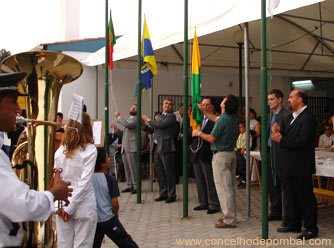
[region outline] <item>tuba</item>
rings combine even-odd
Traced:
[[[25,98],[27,119],[17,118],[18,122],[27,122],[26,135],[26,140],[19,144],[14,152],[12,160],[12,165],[20,180],[28,184],[31,189],[42,191],[47,190],[53,176],[55,134],[57,129],[56,116],[60,91],[63,85],[71,82],[79,77],[83,73],[83,68],[80,62],[69,56],[61,53],[46,51],[30,51],[11,56],[5,59],[0,66],[2,72],[26,72],[27,76],[20,83],[24,93],[28,95]],[[54,247],[56,242],[56,232],[52,225],[52,219],[51,217],[45,222],[34,222],[24,223],[25,236],[23,245],[27,247]],[[19,167],[16,165],[28,165]]]

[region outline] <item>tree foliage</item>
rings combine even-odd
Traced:
[[[7,49],[2,48],[0,51],[0,62],[6,58],[7,57],[11,55],[11,52],[6,50]]]

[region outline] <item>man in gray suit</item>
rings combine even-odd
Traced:
[[[163,114],[156,120],[151,120],[147,115],[143,115],[142,118],[144,121],[148,122],[149,126],[145,126],[144,130],[150,133],[154,132],[156,140],[156,148],[154,154],[154,159],[155,163],[158,182],[160,190],[159,189],[160,196],[154,200],[159,201],[165,200],[167,204],[176,201],[176,189],[175,172],[176,174],[175,166],[176,142],[179,132],[179,124],[176,120],[176,117],[173,112],[173,101],[169,99],[165,99],[163,103]]]
[[[137,151],[136,142],[137,116],[137,105],[135,104],[130,107],[130,117],[126,120],[122,117],[118,111],[115,112],[115,117],[117,118],[117,122],[123,126],[123,131],[117,128],[117,127],[113,122],[111,126],[112,126],[118,136],[122,137],[122,145],[121,152],[124,165],[127,183],[128,187],[121,192],[130,192],[133,194],[137,194],[136,183],[137,174],[136,163],[136,153]]]

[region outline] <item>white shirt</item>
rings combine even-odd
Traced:
[[[54,211],[54,197],[51,192],[48,191],[38,192],[34,190],[29,190],[29,186],[20,181],[12,169],[10,163],[8,156],[0,149],[0,247],[17,246],[21,246],[23,238],[23,229],[20,222],[31,221],[45,221]],[[13,227],[12,222],[19,223],[20,227],[16,236],[8,236]]]
[[[96,148],[94,144],[88,144],[85,150],[77,149],[71,158],[66,158],[63,152],[65,148],[62,144],[55,154],[54,168],[59,167],[63,169],[63,171],[61,174],[61,178],[65,181],[71,182],[70,188],[73,188],[72,197],[69,197],[70,205],[63,208],[69,215],[74,215],[78,208],[91,208],[96,209],[96,202],[92,182],[92,177],[95,167],[97,152]]]
[[[252,119],[251,121],[250,119],[250,130],[254,130],[255,132],[255,127],[258,121],[256,119]]]
[[[334,144],[334,136],[332,133],[330,137],[326,137],[328,136],[326,134],[322,134],[319,139],[319,143],[318,145],[319,147],[323,146],[330,147]]]
[[[291,122],[290,121],[290,125],[294,122],[297,117],[305,110],[307,106],[302,107],[299,111],[295,112],[297,111],[293,112],[292,116],[293,114],[293,118]]]

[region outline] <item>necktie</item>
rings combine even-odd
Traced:
[[[204,117],[202,123],[201,128],[201,132],[204,128],[206,124],[207,118],[208,117]]]
[[[275,113],[274,114],[272,117],[270,128],[269,133],[268,142],[268,146],[270,147],[272,146],[271,141],[271,131],[274,124],[277,118],[277,115],[279,114]]]

